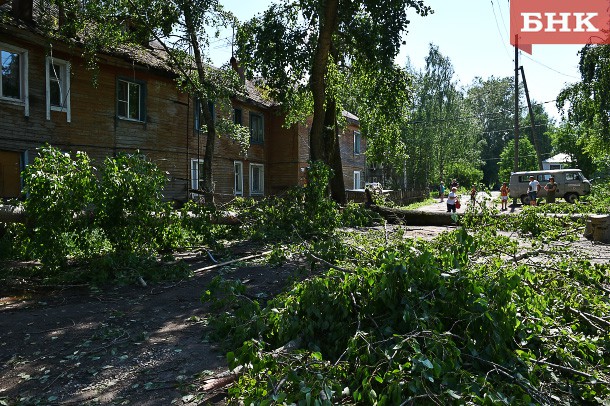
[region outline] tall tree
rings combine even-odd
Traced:
[[[595,155],[601,160],[607,161],[610,157],[610,62],[610,45],[586,45],[580,52],[579,70],[582,80],[563,89],[558,96],[557,105],[567,117],[568,122],[573,126],[578,127],[587,151]]]
[[[565,153],[569,155],[572,162],[572,166],[583,170],[584,174],[588,177],[594,176],[598,169],[598,165],[596,164],[595,155],[588,152],[587,149],[588,144],[586,134],[584,134],[579,126],[574,126],[565,121],[558,126],[553,128],[548,132],[552,142],[554,153]],[[607,162],[596,161],[606,167],[608,171]]]
[[[514,90],[513,79],[508,77],[498,78],[492,76],[486,80],[476,77],[467,90],[467,100],[472,110],[481,124],[480,142],[482,150],[483,168],[483,182],[488,185],[495,185],[499,183],[498,173],[499,169],[498,164],[501,153],[508,142],[514,138]]]
[[[526,116],[522,117],[520,125],[521,131],[521,136],[528,139],[535,147],[534,140],[534,136],[541,155],[541,159],[544,160],[550,157],[552,153],[552,144],[550,136],[550,132],[554,127],[554,121],[548,114],[545,109],[543,104],[532,102],[532,107],[534,118],[534,128],[532,131],[532,122],[529,111]]]
[[[326,162],[336,172],[331,183],[332,197],[341,203],[346,199],[339,151],[338,132],[338,117],[344,105],[338,93],[350,68],[356,66],[355,74],[395,75],[394,59],[398,53],[408,23],[407,10],[411,8],[423,16],[430,11],[421,0],[387,0],[382,5],[376,0],[284,0],[279,4],[274,4],[258,18],[253,19],[240,28],[238,38],[241,63],[247,68],[251,75],[255,72],[261,75],[273,96],[287,110],[295,110],[288,117],[303,117],[313,114],[310,136],[310,153],[312,159]]]
[[[519,140],[518,150],[519,160],[518,165],[520,170],[524,171],[533,170],[538,170],[537,157],[536,151],[533,145],[529,140],[529,139],[525,137]],[[499,182],[509,182],[514,162],[514,140],[510,140],[505,145],[500,155],[499,170]]]
[[[230,98],[241,93],[243,88],[236,73],[228,66],[219,69],[213,68],[207,55],[211,38],[218,35],[218,29],[236,22],[232,14],[224,10],[217,0],[67,0],[50,0],[45,11],[48,33],[70,37],[75,36],[80,39],[93,66],[98,52],[116,51],[125,47],[139,48],[145,52],[152,52],[162,59],[177,75],[177,82],[181,89],[196,97],[202,107],[199,113],[207,135],[204,159],[203,189],[209,202],[213,200],[213,165],[216,140],[220,134],[228,134],[237,139],[245,150],[249,140],[249,133],[245,127],[233,124],[229,114],[214,118],[207,102],[216,103],[218,111],[230,112]],[[58,21],[53,18],[58,11],[59,15]],[[59,21],[59,28],[54,24]]]
[[[449,58],[443,55],[435,45],[430,44],[424,71],[414,73],[415,81],[415,95],[412,110],[411,120],[405,129],[405,137],[410,141],[408,149],[409,155],[407,166],[407,183],[420,190],[433,182],[437,183],[442,180],[448,180],[447,176],[456,177],[455,169],[458,162],[463,162],[475,169],[480,162],[480,153],[476,140],[478,129],[477,123],[465,102],[463,91],[458,87],[453,66]],[[450,168],[452,173],[447,172]]]

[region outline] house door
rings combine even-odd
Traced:
[[[21,160],[21,154],[18,152],[4,151],[0,151],[0,198],[13,198],[18,197],[21,191],[21,180],[20,176]]]

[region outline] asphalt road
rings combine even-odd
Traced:
[[[501,208],[500,197],[500,191],[492,191],[491,193],[483,192],[478,192],[475,199],[477,204],[482,204],[483,202],[487,205],[493,204],[499,209]],[[447,212],[446,199],[442,202],[437,198],[434,204],[429,205],[418,208],[419,211],[434,212]],[[459,213],[464,213],[468,207],[473,204],[469,193],[467,194],[459,194],[459,200],[462,206],[456,211]],[[508,212],[514,212],[521,209],[521,205],[519,204],[515,207],[511,207],[512,199],[509,199]]]

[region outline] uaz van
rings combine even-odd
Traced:
[[[585,178],[580,169],[560,169],[562,170],[529,171],[515,172],[511,174],[509,187],[510,191],[509,196],[512,198],[519,198],[524,205],[529,205],[530,201],[528,194],[528,188],[530,180],[530,176],[534,176],[542,186],[536,197],[546,197],[547,193],[544,189],[545,185],[549,182],[550,177],[553,176],[557,185],[556,197],[563,197],[568,203],[575,203],[579,197],[589,194],[591,186],[589,181]]]

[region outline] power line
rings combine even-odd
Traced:
[[[561,75],[575,79],[580,79],[580,78],[575,76],[564,73],[541,62],[533,58],[528,55],[522,53],[522,55],[534,62],[544,67]]]
[[[502,23],[502,25],[506,34],[507,38],[511,37],[507,29],[506,28],[507,25],[506,24],[502,10],[502,8],[498,2],[498,8],[500,12]]]
[[[496,14],[494,5],[493,0],[489,0],[491,1],[492,10],[497,29],[500,36],[500,39],[502,43],[508,58],[511,59],[510,53],[509,53],[504,39],[502,35]]]

